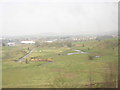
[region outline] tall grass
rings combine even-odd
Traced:
[[[109,64],[108,62],[106,66],[107,70],[106,68],[105,73],[102,74],[103,80],[105,81],[97,83],[96,82],[96,86],[94,87],[101,88],[118,88],[118,64],[117,63],[109,62]]]
[[[80,84],[76,82],[71,82],[73,81],[69,82],[66,80],[68,79],[63,76],[65,75],[59,75],[58,77],[54,79],[51,85],[52,88],[80,88]]]
[[[105,82],[104,87],[107,88],[117,88],[118,86],[118,67],[117,63],[110,62],[107,64],[107,68],[109,69],[107,69],[105,74],[104,77]]]

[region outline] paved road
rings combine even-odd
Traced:
[[[17,62],[21,62],[21,61],[32,53],[34,49],[31,50],[31,51],[24,56],[17,60]]]

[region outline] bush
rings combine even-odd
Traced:
[[[94,58],[94,56],[89,55],[88,58],[89,60],[93,60]]]

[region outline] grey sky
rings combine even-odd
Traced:
[[[11,2],[1,2],[0,5],[0,10],[1,26],[0,26],[3,35],[23,35],[36,34],[49,32],[60,33],[82,33],[84,34],[89,33],[93,34],[100,33],[106,33],[116,31],[118,30],[118,10],[117,3],[113,2],[78,2],[74,1],[70,2],[66,1],[67,2],[46,2],[40,1],[42,2],[25,2],[27,1],[23,2],[15,2],[14,0]]]

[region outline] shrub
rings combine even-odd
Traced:
[[[94,56],[89,55],[88,58],[89,60],[93,60],[94,58]]]

